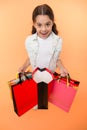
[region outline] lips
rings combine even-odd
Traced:
[[[42,37],[44,39],[48,37],[49,33],[48,32],[42,33],[40,31],[39,36]]]
[[[49,33],[47,32],[45,33],[41,33],[41,35],[47,35]]]

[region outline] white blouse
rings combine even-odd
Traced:
[[[32,35],[27,37],[25,42],[25,46],[27,50],[29,58],[30,58],[31,65],[33,70],[37,67],[42,68],[47,68],[53,72],[54,72],[56,68],[56,64],[57,60],[59,57],[60,52],[62,48],[62,39],[57,35],[56,35],[52,32],[50,36],[46,39],[42,39],[36,35],[38,34],[36,33]]]

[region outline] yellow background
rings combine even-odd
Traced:
[[[87,23],[87,0],[32,0],[0,0],[0,130],[55,130],[87,130],[87,77]],[[7,82],[12,79],[15,78],[17,70],[24,62],[27,56],[27,55],[24,44],[26,36],[31,33],[32,19],[31,21],[32,12],[35,6],[42,3],[46,3],[50,5],[54,11],[55,17],[55,21],[57,25],[59,32],[59,36],[60,34],[63,39],[63,46],[61,56],[62,60],[64,64],[68,70],[72,78],[79,80],[80,82],[79,88],[76,96],[69,113],[67,113],[53,105],[49,103],[49,110],[42,110],[34,111],[33,109],[25,113],[23,116],[19,117],[14,113],[12,101],[9,88]]]

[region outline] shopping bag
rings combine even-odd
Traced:
[[[76,80],[70,78],[70,76],[66,77],[60,77],[59,73],[57,76],[53,76],[55,77],[53,81],[49,84],[50,89],[51,87],[50,91],[51,89],[50,95],[48,101],[53,104],[67,112],[69,112],[70,109],[74,99],[77,92],[78,88],[80,82]]]
[[[38,92],[38,109],[48,109],[48,97],[50,93],[49,89],[50,91],[50,86],[48,91],[48,84],[53,80],[53,76],[54,77],[52,72],[46,68],[40,69],[42,68],[37,68],[33,71],[32,75],[33,79],[37,84]]]
[[[18,77],[20,78],[9,81],[9,84],[11,88],[12,98],[13,100],[14,110],[17,114],[19,116],[23,115],[23,114],[29,110],[34,106],[37,104],[37,85],[35,81],[34,81],[30,75],[24,76],[26,75],[21,74],[23,75]]]
[[[45,83],[45,82],[41,82],[37,84],[38,92],[38,109],[48,109],[48,84]]]

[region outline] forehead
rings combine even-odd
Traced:
[[[38,23],[43,23],[52,22],[52,21],[49,17],[48,15],[39,15],[37,16],[36,17],[35,22]]]

